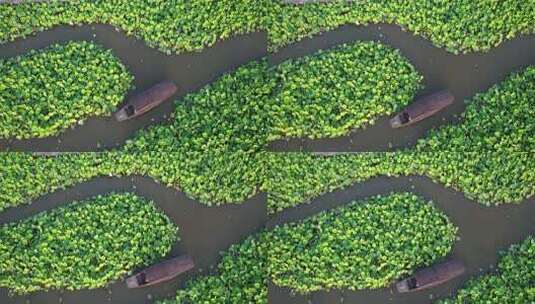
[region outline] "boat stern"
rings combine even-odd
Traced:
[[[403,126],[403,124],[399,115],[397,115],[391,119],[390,120],[389,122],[391,127],[394,128],[399,128]]]
[[[404,280],[400,281],[395,284],[396,290],[400,293],[404,293],[410,291],[409,284],[408,285],[408,280]]]
[[[119,122],[125,121],[125,120],[129,119],[129,117],[127,113],[125,108],[120,109],[122,110],[117,111],[114,115],[115,119]]]
[[[134,275],[129,277],[125,280],[128,288],[135,288],[139,287],[138,280],[136,275]]]

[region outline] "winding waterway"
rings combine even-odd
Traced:
[[[164,79],[173,81],[179,85],[179,92],[171,99],[178,99],[188,93],[196,91],[237,67],[253,60],[267,56],[270,64],[277,64],[287,59],[311,54],[319,50],[359,40],[370,41],[380,41],[400,50],[424,77],[424,88],[417,96],[428,94],[444,88],[450,89],[456,98],[455,103],[437,115],[408,128],[392,130],[388,124],[388,117],[380,117],[374,125],[339,138],[313,140],[294,138],[272,142],[267,149],[274,151],[384,151],[412,145],[429,130],[441,125],[458,122],[458,117],[465,109],[465,100],[501,81],[509,74],[535,63],[535,35],[524,36],[509,40],[488,52],[455,55],[435,46],[426,39],[404,31],[398,25],[377,24],[365,26],[348,25],[301,41],[268,55],[266,33],[261,32],[238,36],[232,39],[219,42],[213,47],[197,52],[178,55],[168,55],[147,46],[143,41],[129,36],[109,25],[87,25],[79,27],[60,26],[28,38],[19,40],[0,46],[0,57],[10,57],[58,43],[74,40],[92,40],[112,50],[128,68],[135,77],[135,89],[130,94],[139,92]],[[0,140],[0,150],[25,151],[93,151],[120,146],[138,130],[150,125],[164,122],[174,110],[173,102],[168,102],[137,119],[119,123],[111,117],[95,117],[88,119],[83,126],[76,126],[58,136],[26,140]]]
[[[266,55],[267,36],[263,33],[258,33],[234,37],[233,39],[218,42],[214,47],[205,49],[201,52],[186,53],[179,55],[169,55],[149,47],[141,40],[129,36],[109,25],[85,25],[80,27],[60,26],[25,39],[19,39],[13,42],[0,46],[0,56],[5,58],[23,54],[33,49],[41,49],[56,43],[65,43],[69,41],[93,41],[109,49],[114,53],[135,77],[134,84],[136,89],[131,91],[127,97],[142,91],[163,80],[169,80],[177,83],[178,91],[171,99],[145,115],[135,119],[119,123],[112,117],[94,117],[86,120],[84,124],[65,131],[58,136],[26,140],[0,140],[0,150],[23,151],[67,151],[71,152],[86,151],[93,151],[120,146],[139,129],[165,121],[174,110],[173,101],[187,94],[198,90],[215,80],[224,73]]]

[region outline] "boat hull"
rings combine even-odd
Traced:
[[[391,128],[399,128],[408,126],[430,117],[440,111],[454,102],[454,96],[448,91],[444,90],[417,100],[395,116],[390,121]]]
[[[178,89],[174,83],[166,81],[157,84],[145,91],[129,99],[127,103],[118,111],[114,114],[117,121],[123,121],[137,117],[144,114],[162,103],[175,94]]]
[[[410,277],[400,281],[395,284],[396,290],[400,293],[414,292],[434,287],[461,275],[465,272],[465,266],[459,261],[455,260],[451,260],[417,271]]]
[[[192,269],[196,266],[191,256],[186,255],[168,260],[152,266],[129,277],[125,280],[128,288],[138,288],[152,286],[172,279],[179,275]]]

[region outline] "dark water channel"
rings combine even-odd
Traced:
[[[316,292],[305,296],[301,295],[292,295],[289,289],[277,287],[272,284],[269,287],[269,303],[295,303],[332,304],[336,303],[369,304],[393,303],[400,304],[429,304],[438,298],[442,298],[450,295],[471,277],[491,271],[495,268],[498,257],[497,253],[502,250],[506,250],[511,244],[522,241],[529,235],[535,234],[535,199],[529,199],[518,205],[505,205],[497,207],[486,207],[468,199],[461,193],[453,190],[447,189],[425,177],[416,176],[412,177],[391,178],[385,177],[377,178],[340,190],[324,195],[314,200],[309,204],[290,209],[272,217],[268,221],[268,227],[305,218],[324,210],[332,209],[350,202],[379,194],[386,194],[393,191],[410,191],[428,200],[432,200],[437,208],[446,214],[459,229],[457,234],[458,238],[450,255],[463,261],[467,268],[467,272],[461,277],[439,286],[430,290],[402,295],[394,293],[392,288],[361,291],[349,291],[339,290]]]
[[[64,190],[46,195],[23,207],[10,209],[0,214],[0,224],[19,220],[49,209],[97,195],[113,192],[133,192],[154,202],[179,228],[180,241],[176,243],[168,257],[172,257],[187,253],[194,258],[196,265],[195,269],[169,282],[142,289],[127,289],[123,281],[116,282],[105,288],[67,292],[54,291],[33,293],[27,296],[9,296],[6,288],[0,289],[0,303],[36,303],[40,304],[57,303],[95,304],[99,303],[153,303],[155,299],[171,298],[176,294],[176,290],[183,287],[187,280],[197,275],[208,273],[220,260],[220,251],[227,250],[230,245],[235,244],[264,227],[266,219],[265,194],[260,194],[240,204],[217,207],[208,207],[189,198],[183,193],[159,184],[147,177],[134,176],[125,178],[97,178]]]

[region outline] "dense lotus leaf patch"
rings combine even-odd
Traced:
[[[532,21],[535,17],[535,3],[531,1],[515,0],[493,1],[482,1],[462,0],[452,1],[442,0],[392,1],[388,0],[370,1],[354,1],[350,4],[347,0],[342,0],[327,4],[308,4],[304,6],[280,5],[273,6],[272,15],[268,19],[266,24],[270,42],[270,49],[275,50],[280,47],[309,36],[347,24],[395,23],[413,33],[427,38],[434,44],[454,53],[480,51],[485,51],[497,46],[505,40],[513,38],[521,34],[535,33],[535,26]]]
[[[72,290],[98,288],[129,273],[136,267],[152,264],[162,258],[170,251],[173,244],[178,240],[177,229],[163,213],[156,209],[154,204],[132,194],[126,193],[99,196],[52,210],[15,223],[6,224],[0,228],[0,284],[16,293],[25,293],[41,290],[61,289]]]
[[[456,229],[443,214],[417,196],[407,193],[393,193],[386,196],[377,196],[316,215],[297,223],[293,223],[278,227],[270,232],[270,249],[268,257],[268,272],[274,283],[301,293],[307,293],[323,289],[372,289],[386,287],[394,280],[411,272],[415,268],[429,265],[449,253],[455,240]]]
[[[302,221],[262,231],[233,246],[225,253],[214,274],[199,277],[189,281],[184,289],[178,291],[176,298],[162,301],[161,304],[196,303],[267,303],[267,287],[268,279],[281,286],[289,286],[300,292],[308,292],[320,288],[378,288],[386,285],[393,279],[409,273],[417,267],[428,265],[439,259],[450,251],[455,238],[456,229],[445,216],[428,203],[409,193],[394,193],[384,197],[378,196],[316,215]]]
[[[24,55],[0,60],[0,138],[15,138],[20,139],[37,138],[55,135],[67,128],[81,123],[90,116],[109,115],[123,99],[127,91],[132,85],[133,78],[122,63],[108,50],[89,42],[72,42],[64,45],[56,44],[42,50],[33,50]]]
[[[172,299],[164,300],[157,303],[162,304],[210,303],[267,304],[267,250],[270,245],[266,240],[266,234],[262,232],[249,237],[240,243],[232,246],[223,254],[221,262],[218,265],[214,274],[199,277],[191,280],[187,283],[185,288],[178,290],[176,297]]]
[[[305,137],[313,138],[341,136],[357,128],[362,128],[369,124],[373,124],[376,117],[389,115],[407,105],[414,97],[420,86],[421,77],[414,68],[399,52],[379,43],[364,42],[350,45],[346,45],[310,56],[280,64],[275,69],[278,84],[273,99],[274,104],[270,109],[272,128],[270,139],[276,139],[281,136],[290,137]]]
[[[134,35],[145,40],[149,46],[156,47],[167,53],[200,50],[215,43],[219,40],[228,38],[239,34],[251,32],[258,30],[268,7],[265,0],[220,0],[216,1],[194,0],[190,1],[146,0],[98,0],[94,1],[71,1],[48,3],[30,3],[15,5],[0,5],[0,20],[5,21],[0,24],[0,41],[8,41],[60,25],[66,25],[100,23],[110,24],[120,28],[128,35]]]
[[[427,37],[435,44],[452,52],[466,52],[487,50],[498,45],[505,40],[520,35],[534,32],[535,2],[519,0],[487,1],[460,0],[456,1],[433,1],[429,0],[405,1],[360,1],[352,3],[345,1],[334,1],[328,4],[309,4],[304,6],[284,5],[281,0],[231,0],[207,1],[201,0],[179,1],[154,0],[150,1],[136,0],[122,0],[112,1],[99,0],[82,2],[70,1],[47,3],[29,3],[16,5],[0,5],[0,19],[5,21],[0,26],[0,41],[10,41],[57,25],[97,23],[109,23],[122,29],[129,35],[135,35],[145,40],[149,45],[170,53],[198,50],[213,45],[219,40],[241,34],[259,31],[268,31],[268,48],[273,51],[282,46],[323,31],[336,28],[344,24],[396,23],[417,35]]]
[[[27,203],[40,196],[96,177],[109,176],[116,176],[147,175],[167,186],[177,188],[207,205],[215,205],[227,203],[240,203],[255,194],[263,174],[260,164],[255,155],[243,153],[212,154],[204,155],[199,153],[159,152],[131,153],[111,152],[97,153],[66,153],[55,157],[37,156],[30,153],[0,153],[0,189],[0,211]]]
[[[268,193],[268,213],[274,213],[307,202],[320,195],[380,176],[399,176],[424,175],[449,188],[453,188],[464,193],[467,197],[489,206],[507,203],[518,203],[525,199],[535,195],[535,165],[533,161],[534,153],[516,152],[508,154],[497,152],[403,152],[350,153],[331,156],[320,156],[307,153],[269,154],[265,163],[266,169],[266,176],[260,189]]]
[[[501,258],[499,262],[497,271],[469,281],[462,289],[458,290],[456,295],[451,298],[437,301],[440,304],[461,304],[465,303],[482,304],[526,303],[533,303],[535,300],[535,292],[534,288],[535,276],[535,239],[531,236],[519,244],[513,245]]]
[[[268,141],[288,136],[331,137],[347,134],[353,129],[372,124],[377,117],[390,114],[411,101],[420,85],[421,77],[407,60],[396,50],[376,42],[359,42],[348,45],[344,45],[301,58],[270,67],[265,60],[251,63],[223,76],[212,84],[195,93],[190,94],[177,103],[171,122],[143,130],[126,145],[126,151],[195,151],[232,152],[236,151],[257,152],[265,147]]]

